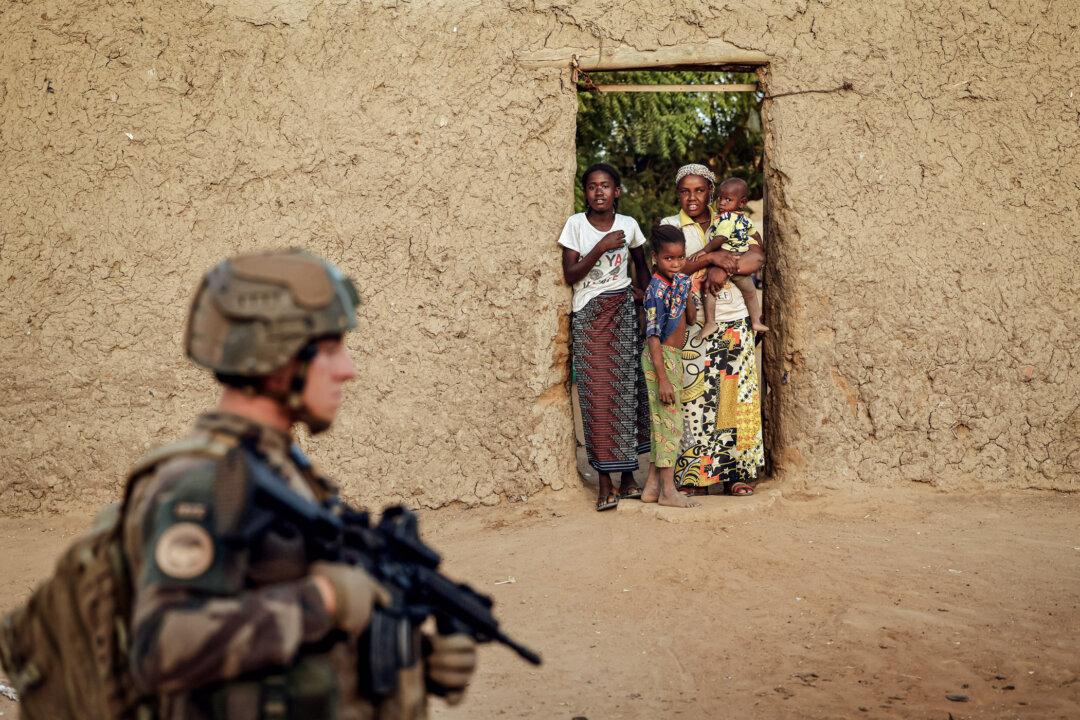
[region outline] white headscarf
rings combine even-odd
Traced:
[[[676,187],[683,178],[692,175],[697,175],[707,180],[711,186],[715,187],[716,181],[716,176],[708,167],[702,164],[688,164],[681,167],[677,172],[675,180]]]

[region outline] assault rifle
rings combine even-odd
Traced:
[[[442,557],[419,538],[416,515],[401,505],[385,509],[378,523],[373,525],[368,514],[339,503],[329,506],[316,504],[294,492],[263,462],[255,461],[254,450],[244,444],[236,447],[224,461],[232,478],[243,479],[239,495],[232,491],[228,506],[244,508],[231,538],[248,545],[282,520],[298,528],[305,538],[310,558],[360,565],[390,592],[393,602],[387,607],[376,607],[369,626],[360,640],[368,659],[364,689],[378,697],[389,695],[396,687],[398,671],[416,662],[412,632],[433,615],[442,634],[464,633],[481,643],[494,641],[503,644],[534,665],[541,664],[541,656],[503,633],[492,611],[493,600],[463,583],[454,582],[437,571]],[[295,445],[291,456],[302,468],[309,463]]]

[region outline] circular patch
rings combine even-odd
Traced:
[[[182,522],[169,527],[159,538],[154,553],[155,560],[159,568],[164,574],[177,579],[189,579],[197,577],[206,572],[213,564],[214,550],[212,538],[206,529],[196,523]]]

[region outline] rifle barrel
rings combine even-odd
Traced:
[[[493,638],[515,651],[521,657],[530,663],[538,666],[542,664],[542,660],[541,656],[529,648],[513,640],[500,630]]]

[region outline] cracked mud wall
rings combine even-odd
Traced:
[[[239,0],[191,3],[15,0],[0,8],[0,266],[1,271],[0,513],[87,507],[115,497],[125,468],[146,448],[177,435],[213,397],[210,379],[184,362],[179,347],[188,297],[201,273],[225,253],[300,244],[332,258],[357,277],[364,300],[360,330],[350,338],[361,368],[338,428],[306,444],[351,498],[375,504],[401,499],[420,506],[493,503],[576,481],[566,380],[568,290],[562,286],[555,238],[572,205],[575,96],[564,68],[529,68],[523,58],[542,51],[691,46],[718,39],[771,56],[767,88],[772,94],[853,84],[851,92],[790,95],[766,103],[775,235],[769,249],[773,439],[781,478],[810,483],[933,481],[944,486],[1080,487],[1076,210],[1080,53],[1075,2],[939,5],[890,1],[875,10],[828,3],[618,3]]]

